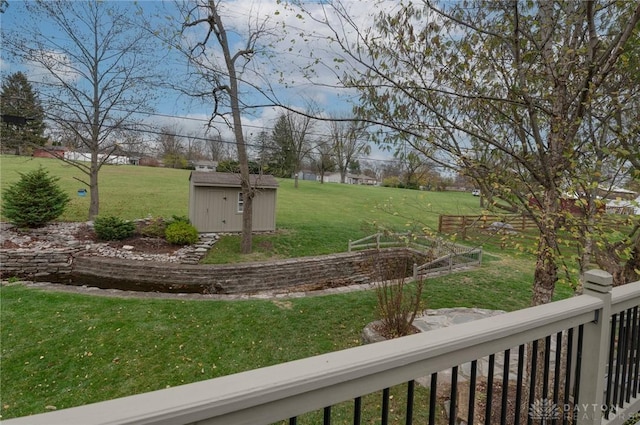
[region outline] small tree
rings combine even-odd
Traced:
[[[4,153],[13,152],[17,155],[27,154],[35,146],[44,146],[48,139],[43,135],[45,130],[44,115],[44,110],[38,95],[22,72],[17,72],[9,75],[3,82],[0,97],[0,109],[3,115],[3,123],[0,127],[0,137],[1,143],[0,150]]]
[[[41,168],[27,173],[20,173],[21,179],[4,191],[2,202],[3,215],[16,226],[33,228],[40,227],[57,218],[62,214],[70,198],[57,184],[59,178],[50,176],[47,171]]]

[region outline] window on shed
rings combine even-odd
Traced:
[[[237,213],[241,213],[243,212],[244,201],[243,203],[243,194],[242,192],[238,192]]]

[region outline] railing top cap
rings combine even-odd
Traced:
[[[603,287],[609,287],[609,291],[612,286],[613,280],[612,275],[605,271],[597,269],[589,270],[589,271],[585,272],[585,282]]]

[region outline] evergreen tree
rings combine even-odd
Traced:
[[[20,227],[40,227],[57,218],[62,214],[70,198],[57,184],[58,178],[50,176],[46,170],[41,167],[39,169],[26,173],[20,173],[21,179],[4,191],[2,198],[2,207],[3,215],[11,222]]]
[[[295,150],[292,127],[290,122],[286,114],[280,114],[273,128],[271,137],[272,141],[272,148],[270,154],[269,168],[273,175],[280,177],[290,178],[294,172],[295,168]]]
[[[0,94],[0,108],[4,120],[0,128],[0,137],[2,153],[10,152],[19,155],[27,153],[35,146],[44,146],[48,139],[42,135],[45,129],[44,116],[44,110],[38,97],[23,72],[17,72],[8,76],[2,84],[2,90]]]

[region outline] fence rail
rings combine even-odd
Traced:
[[[485,215],[439,215],[438,232],[443,234],[452,233],[458,233],[464,241],[466,238],[469,229],[488,230],[497,232],[502,231],[537,231],[538,227],[534,219],[530,216],[524,214],[520,215],[509,214],[503,215]],[[598,222],[612,229],[619,230],[632,224],[634,216],[617,214],[604,214],[598,217]]]
[[[477,229],[490,229],[493,224],[496,230],[501,230],[501,226],[493,223],[501,223],[508,224],[512,229],[520,231],[533,230],[537,229],[537,225],[533,219],[526,215],[439,215],[438,233],[451,233],[456,232],[464,235],[467,230],[472,228]]]
[[[473,248],[439,238],[431,238],[424,235],[417,235],[409,233],[377,233],[355,241],[349,241],[348,250],[367,249],[373,248],[378,249],[392,247],[405,246],[418,250],[426,255],[427,261],[421,265],[413,264],[413,278],[416,279],[423,274],[447,271],[480,265],[482,260],[482,247]]]
[[[339,423],[390,422],[390,415],[403,414],[402,423],[436,423],[441,395],[448,399],[448,423],[456,423],[461,414],[468,423],[522,423],[521,417],[534,422],[613,425],[622,423],[640,410],[640,344],[638,334],[640,323],[640,281],[612,289],[610,275],[600,271],[587,272],[583,295],[552,303],[406,337],[358,347],[196,383],[44,414],[4,421],[5,425],[76,424],[221,424],[225,425],[287,423],[291,424],[316,423],[330,424],[347,402],[349,419],[340,418]],[[543,361],[543,370],[536,369],[538,354]],[[513,411],[504,407],[512,400],[516,400]],[[542,372],[543,381],[536,381],[537,372]],[[483,382],[481,395],[475,386]],[[525,372],[529,367],[532,371],[528,380]],[[483,407],[476,403],[485,400]]]

